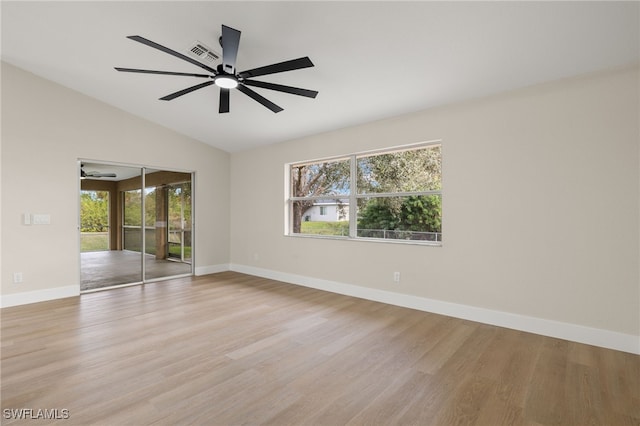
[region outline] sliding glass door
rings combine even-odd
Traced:
[[[192,219],[192,174],[172,171],[90,162],[82,162],[80,170],[81,182],[81,227],[81,292],[126,284],[142,283],[193,274]],[[88,206],[92,208],[97,205],[102,213],[101,220],[107,217],[108,224],[100,224],[100,235],[88,235],[87,224]],[[87,241],[103,238],[102,250],[86,251]]]
[[[145,207],[146,233],[145,280],[152,280],[192,273],[191,251],[192,206],[191,191],[191,174],[172,172],[168,171],[147,169],[145,175]]]
[[[81,162],[80,173],[81,198],[80,203],[80,239],[81,291],[88,291],[126,284],[142,282],[142,258],[140,252],[141,243],[140,234],[141,219],[140,210],[142,201],[140,190],[142,179],[142,169],[138,167],[88,162]]]

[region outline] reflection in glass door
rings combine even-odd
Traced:
[[[146,186],[145,190],[146,250],[144,273],[145,280],[152,280],[169,277],[179,276],[192,273],[192,258],[191,235],[192,221],[191,174],[157,170],[147,169],[145,175]]]
[[[185,182],[179,184],[169,185],[168,189],[168,258],[187,263],[191,263],[191,182]]]

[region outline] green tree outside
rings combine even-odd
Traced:
[[[401,193],[436,191],[441,190],[441,146],[395,152],[363,157],[358,159],[358,194]],[[358,230],[384,230],[441,233],[441,197],[437,195],[411,195],[403,197],[359,198],[358,203]]]
[[[395,198],[373,198],[362,211],[358,219],[358,229],[393,230],[398,231],[431,232],[437,233],[441,232],[441,197],[434,195],[429,196],[410,196],[403,199]]]
[[[108,231],[109,223],[109,218],[108,211],[109,201],[108,197],[109,193],[106,191],[83,191],[81,193],[81,232],[104,232]]]

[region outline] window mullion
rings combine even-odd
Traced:
[[[357,234],[357,164],[357,160],[355,155],[350,156],[350,183],[349,206],[349,238],[356,238]]]

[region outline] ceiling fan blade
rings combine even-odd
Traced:
[[[228,89],[222,88],[221,87],[220,92],[219,113],[228,113],[230,109],[230,90]]]
[[[203,74],[189,73],[175,72],[163,71],[149,70],[139,69],[125,68],[115,67],[116,70],[122,72],[142,73],[153,74],[171,75],[182,76],[190,76],[195,77],[210,78],[212,75]]]
[[[194,91],[208,86],[214,84],[214,81],[208,81],[203,83],[187,88],[160,98],[160,100],[166,100],[168,101],[184,95]]]
[[[260,103],[275,113],[278,113],[284,109],[280,107],[247,87],[243,84],[239,84],[237,87],[238,90]]]
[[[88,171],[90,172],[85,172],[81,168],[81,176],[84,177],[92,177],[96,178],[109,177],[113,178],[117,177],[115,173],[110,173],[104,172],[106,173],[100,172],[96,172]]]
[[[235,68],[241,33],[241,32],[228,26],[222,25],[222,34],[221,39],[223,54],[223,71],[230,74],[235,74]]]
[[[303,57],[301,58],[295,59],[274,64],[253,69],[245,71],[239,73],[238,76],[242,78],[247,78],[270,74],[278,73],[315,66],[308,57]]]
[[[169,54],[176,57],[193,64],[206,70],[216,75],[218,71],[193,59],[180,53],[147,39],[137,35],[133,36],[126,36],[130,39]]]
[[[265,82],[252,80],[244,80],[243,84],[250,86],[254,86],[292,94],[302,96],[313,98],[317,96],[318,92],[316,91],[294,87]]]

